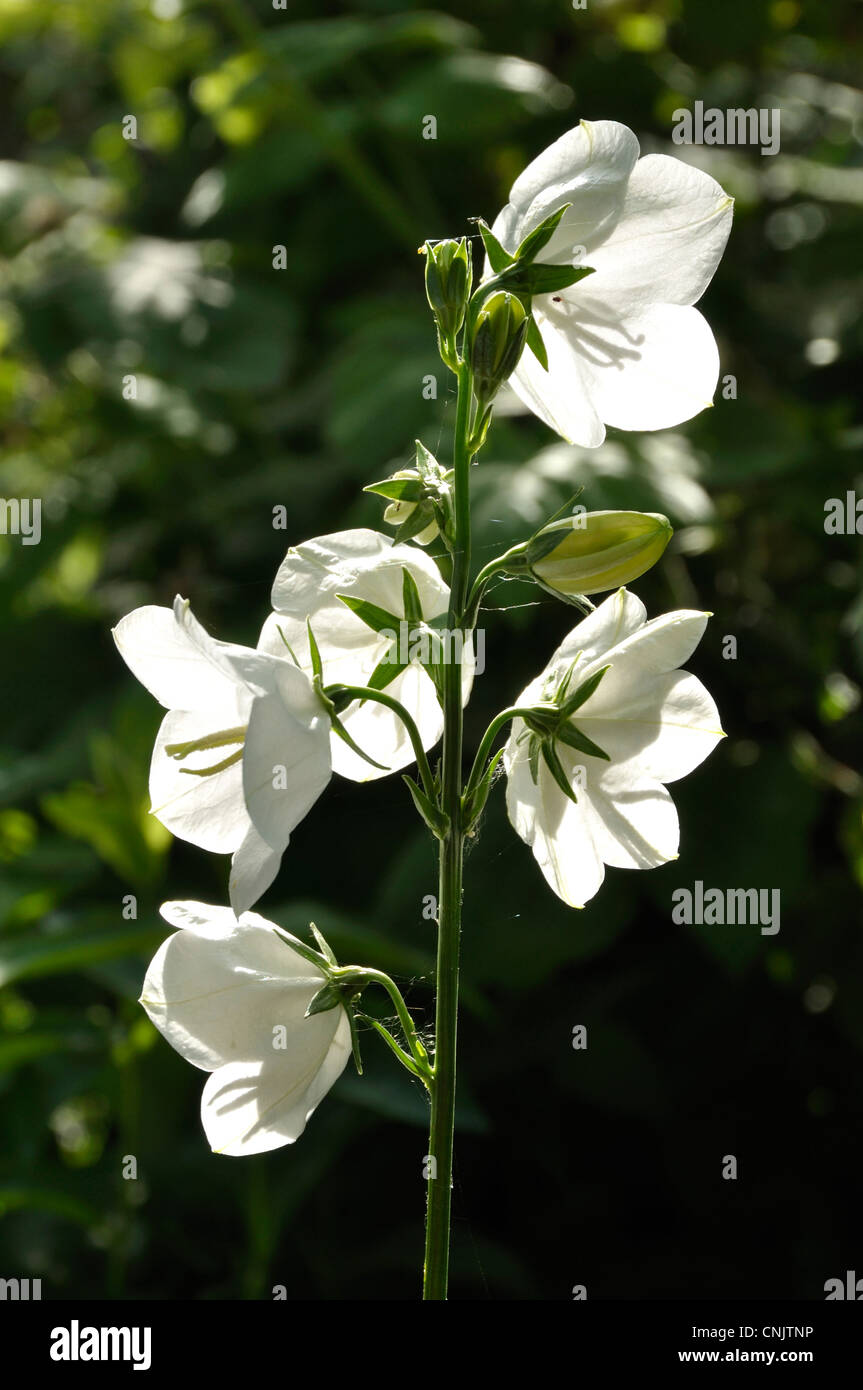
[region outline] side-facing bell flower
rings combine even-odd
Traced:
[[[265,1152],[294,1142],[304,1131],[308,1119],[342,1072],[351,1052],[351,1027],[343,1004],[306,1017],[309,1006],[326,982],[326,973],[314,963],[314,953],[258,914],[246,911],[238,920],[230,909],[193,902],[166,902],[160,911],[175,931],[160,947],[147,970],[140,1002],[159,1031],[184,1059],[210,1074],[203,1091],[200,1117],[213,1152],[236,1156]]]
[[[510,256],[549,215],[568,204],[560,222],[535,259],[539,263],[583,265],[594,272],[570,286],[533,297],[532,309],[548,358],[547,371],[530,348],[523,353],[510,383],[524,403],[568,441],[592,448],[603,443],[606,425],[628,430],[656,430],[684,422],[711,404],[719,372],[718,351],[709,326],[693,305],[702,297],[719,263],[731,228],[733,201],[709,175],[668,155],[653,154],[640,158],[637,137],[625,126],[614,121],[581,122],[534,159],[512,185],[509,201],[492,226],[494,236]]]
[[[276,654],[290,652],[304,670],[311,670],[309,628],[319,646],[326,686],[373,686],[396,698],[414,719],[425,750],[436,744],[443,730],[443,717],[433,674],[428,674],[435,660],[462,659],[463,699],[468,700],[474,668],[472,645],[444,629],[450,592],[433,560],[414,546],[398,543],[371,529],[354,529],[316,538],[289,550],[277,574],[272,593],[273,614],[265,622],[258,648]],[[383,766],[374,767],[337,736],[332,740],[332,765],[336,772],[355,781],[367,781],[406,767],[414,760],[413,748],[402,721],[395,712],[372,700],[355,701],[339,712],[344,729],[362,751]]]
[[[534,855],[550,887],[569,905],[580,908],[599,890],[606,866],[649,869],[678,857],[679,826],[675,805],[664,784],[685,776],[702,762],[723,735],[716,705],[701,681],[679,667],[693,652],[704,631],[709,614],[681,609],[647,622],[643,603],[623,588],[602,603],[570,632],[542,674],[519,696],[518,708],[532,711],[526,719],[515,719],[504,753],[509,818]]]
[[[150,767],[151,812],[177,836],[210,852],[231,854],[230,901],[238,914],[251,906],[273,881],[292,832],[323,791],[331,777],[330,720],[309,679],[287,655],[270,654],[213,639],[194,618],[187,601],[177,597],[172,608],[145,605],[123,618],[113,632],[116,645],[131,671],[168,711],[158,732]]]

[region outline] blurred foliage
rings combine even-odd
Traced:
[[[649,150],[677,153],[711,171],[738,200],[730,248],[703,304],[738,392],[679,431],[610,439],[595,453],[560,444],[533,418],[503,416],[474,479],[478,559],[487,559],[583,486],[586,505],[665,510],[678,530],[666,560],[637,586],[652,612],[697,604],[717,614],[692,664],[716,695],[731,737],[675,794],[684,827],[681,860],[649,875],[610,872],[603,892],[579,915],[554,900],[506,822],[498,789],[468,860],[454,1294],[464,1298],[566,1299],[577,1282],[593,1297],[822,1296],[824,1281],[860,1263],[863,814],[859,707],[863,665],[863,580],[859,537],[824,534],[824,501],[860,488],[863,150],[860,7],[849,0],[591,0],[583,11],[562,0],[469,0],[452,11],[302,0],[278,10],[264,0],[0,0],[0,407],[3,431],[0,496],[43,499],[41,544],[0,534],[0,1039],[2,1274],[42,1277],[45,1297],[260,1298],[282,1283],[291,1298],[415,1298],[424,1202],[422,1099],[369,1038],[365,1079],[346,1074],[295,1149],[244,1161],[211,1157],[196,1117],[201,1078],[159,1039],[135,1002],[165,896],[225,900],[226,865],[166,836],[147,813],[147,758],[160,713],[117,660],[108,629],[131,606],[184,594],[220,636],[253,643],[285,544],[345,526],[381,524],[362,484],[408,462],[415,435],[446,457],[454,400],[438,363],[415,250],[425,238],[470,232],[468,217],[493,217],[523,164],[581,116],[624,120]],[[433,939],[421,902],[435,888],[432,844],[405,819],[403,787],[396,778],[364,788],[339,781],[300,828],[262,911],[296,931],[314,917],[341,953],[396,972],[417,1009],[428,1005]],[[485,618],[488,666],[469,714],[469,742],[541,666],[572,620],[555,601],[515,584],[494,589]],[[698,878],[707,885],[781,888],[782,929],[674,927],[670,893]],[[781,108],[782,152],[671,145],[673,111],[694,104]],[[720,1180],[723,1154],[738,1155],[740,1180]],[[589,1026],[588,1051],[570,1047],[575,1024]]]

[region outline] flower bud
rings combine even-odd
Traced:
[[[525,553],[526,566],[542,585],[560,595],[581,594],[588,595],[622,587],[642,575],[660,559],[672,534],[670,523],[663,515],[628,511],[598,511],[585,513],[549,524],[537,533],[527,545]]]
[[[472,267],[466,238],[459,241],[449,240],[426,244],[425,280],[427,297],[438,324],[442,340],[445,344],[452,342],[462,325],[472,284]]]
[[[518,364],[525,342],[530,320],[520,300],[509,292],[497,291],[486,299],[476,318],[471,349],[471,366],[474,378],[474,388],[481,410],[487,406],[501,385],[507,380]]]
[[[440,533],[433,507],[427,502],[418,503],[407,501],[393,501],[384,509],[383,520],[386,524],[401,528],[411,517],[421,528],[412,534],[411,538],[423,546],[430,544]],[[421,525],[424,518],[428,518],[427,524]]]

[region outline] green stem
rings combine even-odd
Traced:
[[[370,687],[339,685],[325,688],[325,693],[336,690],[341,696],[350,695],[359,700],[371,700],[387,707],[399,716],[409,736],[417,763],[424,790],[431,800],[436,801],[435,782],[417,725],[408,711],[395,697]]]
[[[513,706],[502,711],[494,718],[483,735],[465,790],[463,799],[466,800],[480,782],[485,771],[487,760],[497,735],[507,723],[519,717],[524,718],[532,713],[532,709]]]
[[[403,996],[393,980],[383,972],[363,967],[362,973],[370,983],[378,983],[386,990],[395,1008],[407,1044],[414,1059],[424,1071],[428,1071],[428,1057],[417,1036],[413,1020],[409,1012]]]
[[[463,854],[463,833],[461,803],[463,711],[460,661],[444,665],[444,723],[441,802],[450,822],[439,849],[439,879],[434,1072],[431,1093],[431,1117],[428,1155],[434,1162],[429,1171],[423,1299],[441,1302],[447,1298],[456,1082],[456,1063]],[[468,362],[460,362],[457,370],[458,390],[454,453],[454,524],[453,568],[448,621],[450,634],[462,628],[470,569],[470,438],[472,382]]]

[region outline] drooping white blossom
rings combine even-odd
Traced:
[[[449,590],[432,558],[413,545],[398,543],[374,530],[359,528],[316,538],[289,550],[279,570],[272,591],[273,614],[266,621],[259,642],[260,650],[283,655],[288,646],[302,668],[311,670],[308,623],[321,652],[326,685],[367,685],[395,648],[396,666],[384,689],[404,706],[417,725],[425,750],[435,745],[443,732],[443,715],[435,686],[422,661],[435,650],[430,633],[443,627],[449,603]],[[370,700],[351,704],[341,716],[344,727],[360,748],[383,767],[374,768],[334,734],[332,741],[333,770],[353,780],[367,781],[408,766],[415,759],[411,744],[400,717],[382,705]],[[460,649],[460,634],[448,634],[446,650],[450,659],[463,658],[462,677],[464,700],[469,697],[473,673],[473,651],[469,641]],[[393,616],[398,622],[377,632],[338,596],[368,603]],[[427,632],[406,621],[404,597],[405,570],[415,584]]]
[[[237,914],[251,906],[273,881],[292,832],[326,787],[331,775],[329,719],[308,678],[287,655],[279,656],[212,639],[194,617],[187,601],[177,597],[172,608],[145,605],[123,618],[112,635],[130,670],[168,711],[157,734],[150,769],[151,812],[174,834],[206,850],[231,855],[230,898]]]
[[[710,615],[682,609],[647,622],[643,603],[623,588],[600,605],[570,632],[541,675],[523,691],[516,704],[522,707],[554,702],[563,682],[570,695],[608,666],[592,693],[570,716],[575,735],[608,755],[607,760],[555,737],[553,747],[573,796],[566,795],[532,742],[534,736],[521,719],[515,720],[504,753],[509,818],[534,855],[550,887],[569,905],[580,908],[600,889],[605,866],[650,869],[677,857],[679,836],[678,813],[664,784],[685,776],[702,762],[723,735],[716,705],[701,681],[678,667],[694,652]]]
[[[140,1001],[158,1030],[187,1061],[210,1074],[203,1091],[200,1117],[213,1152],[229,1155],[258,1154],[293,1142],[301,1135],[311,1114],[338,1078],[351,1054],[350,1024],[343,1005],[305,1018],[305,1011],[326,980],[322,971],[295,950],[288,936],[258,914],[246,911],[238,920],[230,909],[193,902],[168,902],[161,909],[162,917],[177,930],[160,946],[147,971]]]
[[[571,204],[537,261],[591,267],[594,272],[570,287],[535,297],[532,308],[549,358],[547,372],[528,346],[510,382],[521,401],[568,441],[591,448],[603,443],[606,425],[628,430],[656,430],[684,422],[711,404],[719,373],[718,349],[707,322],[695,308],[719,264],[732,225],[733,201],[711,176],[673,157],[654,153],[641,158],[637,137],[625,126],[614,121],[580,122],[534,159],[516,180],[492,230],[507,252],[514,253],[522,240],[556,209]]]

